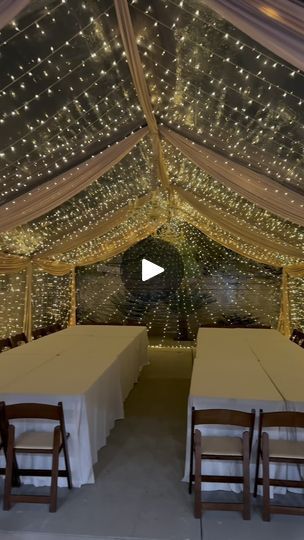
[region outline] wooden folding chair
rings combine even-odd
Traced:
[[[304,348],[304,334],[302,331],[295,329],[294,329],[290,337],[290,340],[297,344],[301,347]]]
[[[62,403],[60,402],[56,405],[51,405],[40,403],[23,403],[11,405],[5,405],[4,410],[4,415],[7,426],[7,462],[4,487],[3,510],[9,510],[13,502],[49,503],[49,508],[50,512],[55,512],[57,507],[57,488],[58,476],[67,478],[67,483],[70,490],[72,487],[72,483],[68,452],[67,441]],[[52,469],[18,469],[19,476],[36,476],[51,477],[51,486],[49,495],[32,495],[12,494],[12,484],[14,465],[14,459],[15,455],[20,453],[27,454],[44,454],[52,456]],[[24,431],[19,437],[15,438],[15,428],[11,421],[18,419],[29,419],[52,420],[60,422],[52,431]],[[65,466],[65,470],[59,470],[59,456],[61,451],[63,451]]]
[[[304,480],[299,480],[276,479],[270,478],[269,463],[280,463],[304,465],[304,441],[289,440],[285,438],[274,439],[270,438],[268,432],[262,430],[265,428],[304,428],[304,412],[291,411],[273,412],[265,413],[260,409],[257,456],[254,495],[256,498],[258,485],[263,485],[263,520],[270,521],[271,513],[281,514],[304,515],[304,507],[273,505],[270,504],[270,486],[277,486],[299,488],[304,488]],[[262,468],[263,472],[262,477],[259,477],[259,472],[260,458],[262,461]]]
[[[202,514],[202,510],[226,510],[241,511],[244,519],[249,520],[251,515],[250,504],[250,473],[249,469],[255,416],[255,410],[250,413],[235,410],[221,409],[216,409],[196,410],[192,408],[192,428],[191,447],[189,490],[191,493],[191,486],[193,479],[192,466],[193,468],[193,451],[194,449],[195,466],[194,481],[195,497],[194,514],[196,518],[200,518]],[[227,503],[201,502],[201,482],[232,483],[236,483],[243,484],[243,501],[240,503]],[[243,466],[243,476],[210,475],[201,475],[202,460],[208,460],[231,461],[241,461]],[[198,425],[213,425],[245,427],[249,429],[244,432],[242,437],[230,436],[210,436],[202,434],[199,430],[194,427]]]
[[[46,328],[46,335],[48,335],[56,332],[62,328],[60,327],[59,323],[55,323],[55,324],[50,325],[47,327]]]
[[[6,351],[4,350],[8,350],[12,348],[12,344],[10,338],[3,338],[1,339],[0,340],[0,353]]]
[[[34,340],[38,339],[47,335],[47,331],[46,328],[39,328],[34,330],[33,330],[32,334],[33,340]]]
[[[26,333],[21,333],[11,336],[11,341],[13,349],[14,348],[23,344],[28,343],[28,340],[26,335],[24,334]]]
[[[7,452],[8,430],[8,425],[7,421],[5,417],[5,402],[0,400],[0,450],[2,450],[5,456],[5,459],[7,459]],[[21,484],[19,474],[18,467],[15,455],[14,454],[13,460],[13,464],[12,483],[13,487],[20,487]],[[0,468],[0,474],[5,476],[6,468]]]

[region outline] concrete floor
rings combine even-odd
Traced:
[[[65,489],[59,489],[59,507],[56,514],[50,514],[46,505],[17,504],[8,512],[0,511],[0,540],[9,540],[195,540],[266,540],[272,539],[304,540],[304,518],[291,516],[273,516],[271,523],[264,523],[260,516],[260,506],[254,506],[252,520],[246,523],[237,512],[207,512],[201,522],[193,518],[193,499],[188,494],[186,485],[181,482],[184,459],[187,398],[191,373],[192,355],[190,350],[168,350],[152,349],[150,353],[151,365],[145,368],[125,404],[126,419],[118,422],[109,437],[107,446],[100,451],[98,463],[95,468],[96,483],[69,492]]]

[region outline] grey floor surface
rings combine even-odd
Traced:
[[[109,437],[107,446],[100,451],[98,463],[95,468],[96,484],[69,491],[65,489],[59,489],[59,507],[56,514],[50,514],[46,505],[17,504],[8,512],[0,511],[0,540],[195,540],[267,540],[272,539],[304,540],[304,518],[295,516],[273,516],[271,523],[265,523],[261,520],[259,507],[254,503],[252,520],[246,523],[237,512],[207,512],[201,522],[193,518],[193,499],[188,494],[186,485],[181,482],[184,460],[187,399],[191,372],[192,355],[190,350],[166,350],[152,349],[150,353],[151,365],[146,367],[126,402],[125,407],[126,419],[117,422]],[[211,496],[231,496],[224,493]]]

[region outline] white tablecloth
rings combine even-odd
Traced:
[[[75,326],[5,352],[0,354],[0,399],[7,403],[24,402],[63,403],[67,431],[70,433],[69,447],[73,484],[76,488],[86,483],[94,483],[93,464],[97,462],[97,451],[106,444],[106,439],[116,420],[124,417],[123,403],[138,377],[139,372],[147,362],[147,333],[145,328],[110,326]],[[50,462],[48,457],[19,456],[18,461],[21,467],[28,467],[35,463],[35,467],[47,467]],[[16,422],[17,434],[26,429],[50,428],[50,423],[28,422]],[[49,478],[24,478],[24,482],[45,485],[49,483]],[[60,485],[66,485],[65,479],[59,479]]]
[[[191,413],[192,406],[198,409],[211,408],[227,408],[248,411],[255,407],[258,418],[259,409],[266,411],[276,411],[290,409],[304,410],[304,350],[290,341],[275,330],[253,329],[215,329],[203,328],[198,331],[197,352],[194,362],[188,404],[188,417],[185,473],[184,480],[188,479],[190,452]],[[204,460],[202,465],[204,469],[204,474],[221,474],[240,475],[242,470],[241,465],[235,462],[217,462]],[[291,466],[273,464],[270,469],[272,476],[299,479],[299,469]],[[213,427],[201,427],[202,432],[219,435],[226,434],[240,435],[244,430]],[[204,490],[226,489],[240,492],[241,486],[233,485],[209,483],[203,486]],[[251,475],[253,481],[255,469],[256,449],[257,440],[255,435],[252,454]],[[279,437],[279,430],[272,430],[271,437]],[[276,488],[275,492],[285,493],[285,488]]]

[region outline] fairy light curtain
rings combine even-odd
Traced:
[[[26,281],[26,270],[17,272],[4,274],[0,272],[0,337],[6,337],[23,331],[24,325],[24,304]]]
[[[175,218],[157,231],[156,236],[173,243],[182,255],[185,269],[185,275],[181,287],[165,301],[148,302],[137,297],[132,297],[125,289],[120,277],[120,270],[121,257],[116,257],[105,263],[78,269],[78,318],[81,323],[120,323],[147,324],[150,336],[159,336],[162,342],[169,338],[180,340],[191,340],[195,338],[199,325],[233,324],[277,326],[280,304],[280,291],[281,271],[251,261],[223,247],[180,219]]]
[[[35,268],[33,272],[32,291],[32,329],[41,328],[59,322],[64,327],[68,326],[71,310],[71,278],[69,274],[62,276],[54,276]]]

